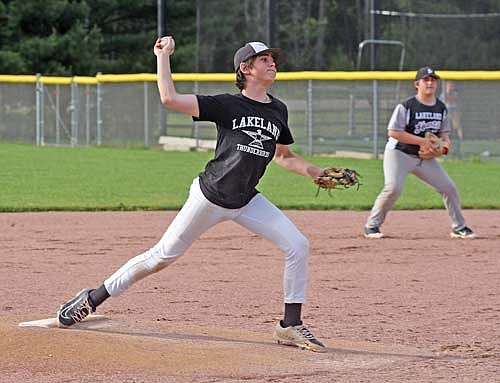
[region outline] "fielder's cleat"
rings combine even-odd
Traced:
[[[465,227],[458,229],[453,229],[450,235],[453,238],[458,238],[471,239],[476,238],[476,235],[469,227],[465,226]]]
[[[375,227],[371,228],[365,227],[365,232],[364,236],[367,238],[374,239],[378,239],[383,237],[383,233],[381,232],[380,231],[378,227]]]
[[[59,323],[64,326],[70,326],[78,322],[80,322],[85,318],[92,312],[94,312],[96,308],[91,301],[89,297],[90,289],[84,289],[78,293],[75,297],[71,299],[61,306],[58,311],[57,316]]]
[[[315,337],[308,328],[301,324],[295,326],[291,326],[284,328],[282,326],[282,321],[279,321],[276,326],[275,331],[273,337],[277,342],[279,344],[293,346],[304,349],[316,352],[326,352],[325,345],[317,339]]]

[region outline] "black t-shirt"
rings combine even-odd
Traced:
[[[406,115],[405,117],[406,123],[404,130],[409,133],[422,137],[424,137],[426,130],[436,134],[447,131],[442,126],[443,122],[447,117],[447,109],[445,104],[437,98],[434,105],[427,105],[419,102],[417,98],[414,96],[401,103]],[[407,144],[398,142],[395,148],[409,154],[418,155],[419,147],[418,145]]]
[[[233,95],[227,94],[212,96],[197,96],[200,116],[193,120],[215,122],[217,127],[217,141],[214,158],[208,162],[204,170],[199,176],[201,189],[206,198],[214,204],[232,209],[244,207],[258,192],[256,187],[267,166],[274,156],[276,147],[276,143],[288,145],[294,142],[288,126],[288,113],[286,104],[271,96],[271,103],[262,103],[248,98],[240,94]]]

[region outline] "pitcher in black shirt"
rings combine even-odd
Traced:
[[[217,142],[214,158],[207,163],[203,172],[192,182],[187,200],[159,242],[151,249],[131,259],[111,276],[97,290],[85,289],[61,307],[58,314],[61,324],[68,326],[83,319],[109,296],[117,296],[137,281],[168,266],[184,253],[199,236],[218,223],[230,220],[271,241],[282,250],[285,256],[284,279],[284,318],[276,324],[273,337],[279,343],[319,352],[325,351],[325,347],[301,322],[301,308],[306,299],[309,242],[283,212],[257,191],[256,187],[271,160],[289,170],[304,176],[314,178],[322,174],[323,169],[306,161],[291,151],[289,147],[294,141],[288,126],[288,113],[286,105],[267,92],[276,77],[277,66],[284,62],[285,54],[280,48],[269,48],[261,42],[249,42],[234,54],[234,69],[236,73],[236,84],[241,93],[204,96],[177,93],[171,75],[170,58],[176,47],[172,37],[166,37],[155,42],[154,52],[157,57],[158,77],[158,86],[161,102],[170,109],[192,116],[194,120],[215,122],[217,131]]]

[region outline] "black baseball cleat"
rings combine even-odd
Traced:
[[[365,227],[365,232],[364,234],[365,238],[374,239],[378,239],[383,237],[383,233],[381,232],[380,231],[378,227],[373,227],[371,228]]]
[[[476,235],[469,227],[465,226],[465,227],[458,229],[453,229],[450,235],[453,238],[458,238],[471,239],[476,238]]]
[[[71,299],[61,306],[58,311],[57,316],[59,323],[64,326],[70,326],[78,322],[80,322],[90,314],[90,313],[95,312],[96,308],[91,301],[89,295],[91,289],[84,289],[78,293],[75,297]]]

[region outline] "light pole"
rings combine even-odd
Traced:
[[[167,35],[167,0],[157,0],[157,31],[158,37],[161,37]],[[159,102],[159,124],[160,136],[168,134],[167,133],[166,115],[167,115],[165,107]]]

